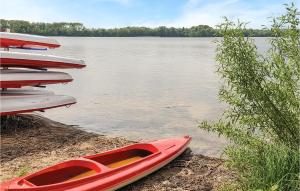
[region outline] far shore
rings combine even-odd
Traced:
[[[78,128],[53,121],[38,115],[21,115],[13,117],[1,117],[1,167],[0,182],[29,173],[31,173],[48,166],[73,158],[77,158],[84,155],[90,155],[134,143],[134,142],[123,138],[111,137],[83,131]],[[120,190],[215,190],[234,178],[234,174],[226,169],[224,164],[224,160],[193,154],[188,148],[181,156],[160,170]]]

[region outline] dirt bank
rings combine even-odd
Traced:
[[[55,122],[37,115],[21,115],[13,118],[1,118],[1,169],[0,180],[1,182],[5,180],[39,170],[44,167],[66,160],[84,155],[88,155],[123,146],[134,143],[122,138],[113,138],[93,133],[83,131],[78,128]],[[121,190],[153,190],[157,191],[166,190],[214,190],[224,183],[230,181],[233,176],[224,166],[224,161],[219,159],[207,157],[202,155],[193,155],[189,149],[187,151],[171,163],[160,170],[147,177],[124,188]]]

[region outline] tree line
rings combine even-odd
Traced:
[[[0,19],[0,23],[1,31],[4,31],[9,28],[11,32],[32,34],[50,36],[75,36],[98,37],[134,37],[143,36],[166,37],[217,37],[222,36],[218,29],[215,29],[207,25],[202,25],[194,26],[187,28],[183,27],[179,28],[172,27],[160,26],[155,28],[143,27],[132,27],[112,28],[108,29],[102,28],[89,28],[85,27],[82,23],[74,22],[56,22],[52,23],[36,22],[31,22],[20,20],[10,20]],[[266,29],[248,29],[244,31],[244,36],[249,36],[262,37],[271,36],[271,31]]]

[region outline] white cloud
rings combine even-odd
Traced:
[[[132,0],[110,0],[121,4],[128,5],[130,3],[131,3]]]
[[[254,9],[250,7],[242,6],[238,1],[240,0],[229,0],[216,2],[203,5],[201,0],[189,0],[183,8],[182,13],[180,16],[171,20],[159,21],[155,22],[151,21],[140,22],[136,24],[145,26],[154,27],[163,25],[167,26],[182,27],[189,27],[197,25],[208,25],[214,27],[222,22],[224,15],[230,19],[236,20],[238,19],[244,22],[250,22],[247,26],[254,28],[260,28],[264,25],[269,25],[268,17],[272,17],[277,16],[282,12],[283,8],[282,4],[269,4],[259,9]]]
[[[235,20],[239,18],[241,21],[250,22],[249,27],[255,28],[259,28],[264,24],[268,24],[268,17],[272,16],[276,16],[284,10],[282,5],[280,3],[276,4],[266,3],[266,5],[256,9],[250,6],[246,6],[244,2],[237,0],[212,1],[205,4],[205,1],[201,0],[188,0],[182,8],[181,14],[177,17],[163,20],[158,16],[153,15],[150,21],[149,19],[138,18],[129,23],[129,25],[155,27],[165,25],[165,26],[184,27],[188,27],[201,24],[205,24],[213,27],[221,22],[223,15]],[[60,9],[56,7],[43,6],[38,0],[1,0],[0,11],[0,18],[7,19],[13,19],[33,21],[38,22],[38,21],[47,22],[59,22],[61,21],[72,22],[76,21],[85,23],[88,26],[94,26],[94,23],[89,23],[89,20],[79,14],[77,15],[68,14],[68,10]],[[114,2],[126,6],[133,5],[135,0],[92,0],[95,2],[106,1]],[[111,27],[124,26],[121,22],[118,26],[115,22]],[[74,4],[79,2],[73,1]]]
[[[93,0],[96,2],[113,2],[118,3],[122,5],[127,5],[131,4],[133,0]]]

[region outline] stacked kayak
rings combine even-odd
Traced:
[[[6,91],[6,92],[1,94],[1,115],[13,115],[17,113],[25,113],[37,111],[44,111],[44,110],[63,106],[67,106],[76,103],[76,102],[75,98],[69,96],[61,95],[56,95],[52,92],[48,91],[44,91],[38,92],[34,91],[30,92],[31,91],[17,92],[10,92],[10,90]]]
[[[24,86],[36,86],[49,84],[66,83],[70,82],[73,80],[71,76],[69,74],[61,72],[45,71],[34,71],[30,70],[12,69],[3,69],[0,71],[1,79],[0,88],[20,88]]]
[[[2,67],[19,67],[34,68],[38,69],[43,68],[81,68],[85,67],[84,62],[83,60],[73,59],[74,58],[61,57],[49,55],[45,55],[29,53],[12,52],[4,51],[0,51],[0,62]]]
[[[46,37],[34,35],[30,35],[17,33],[3,32],[1,32],[1,36],[0,47],[7,48],[13,48],[11,47],[20,48],[30,48],[28,49],[37,48],[46,48],[44,49],[51,48],[56,48],[60,47],[60,44],[54,39]]]
[[[181,138],[173,138],[165,139],[143,143],[134,144],[129,146],[117,149],[94,155],[84,157],[63,162],[59,164],[46,168],[34,173],[5,182],[0,185],[0,191],[4,190],[8,191],[12,190],[16,191],[20,190],[37,191],[73,191],[77,190],[84,191],[92,191],[115,190],[131,183],[157,170],[170,162],[182,153],[184,152],[191,140],[191,137],[186,136]]]
[[[43,111],[43,110],[57,107],[66,106],[76,103],[76,101],[72,96],[56,95],[47,91],[36,91],[32,89],[25,89],[29,86],[38,87],[44,87],[50,84],[65,84],[74,80],[68,73],[56,71],[48,71],[48,69],[70,69],[75,68],[79,69],[85,67],[84,61],[82,60],[58,56],[29,53],[14,52],[8,51],[12,48],[20,49],[41,50],[60,47],[60,44],[54,39],[42,36],[22,34],[14,33],[0,32],[0,47],[4,49],[0,51],[0,67],[3,67],[0,71],[0,96],[0,115],[11,115],[21,113],[37,111]],[[18,91],[14,88],[22,89]]]

